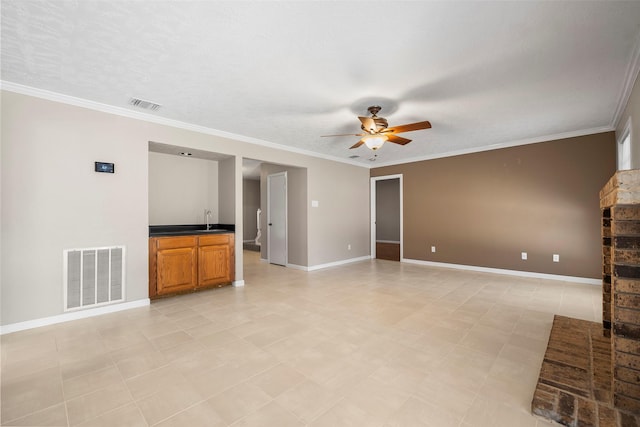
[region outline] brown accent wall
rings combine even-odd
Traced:
[[[372,169],[371,176],[403,174],[404,188],[404,258],[494,268],[601,279],[601,257],[599,191],[616,171],[615,137],[613,132],[598,134],[458,156]],[[552,262],[552,254],[560,254],[560,263]],[[528,261],[521,260],[521,252],[528,252]],[[436,246],[436,253],[430,253],[430,246]]]

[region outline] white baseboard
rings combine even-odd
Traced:
[[[234,281],[232,284],[233,287],[244,287],[245,285],[245,281],[243,280],[237,280],[239,281]]]
[[[85,310],[70,312],[58,315],[16,323],[0,326],[0,335],[6,334],[39,327],[75,320],[92,317],[104,314],[117,312],[121,311],[150,305],[150,298],[145,299],[99,307]]]
[[[436,267],[482,272],[523,277],[573,282],[595,285],[602,285],[602,279],[598,279],[570,276],[558,275],[523,271],[502,269],[465,265],[427,261],[403,258],[400,262]]]
[[[356,262],[370,260],[372,256],[368,255],[366,256],[338,261],[329,263],[316,265],[312,266],[301,266],[293,264],[287,264],[287,267],[290,268],[297,269],[305,271],[313,271],[321,269],[339,266]]]

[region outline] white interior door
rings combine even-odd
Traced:
[[[288,261],[287,244],[287,173],[283,172],[267,176],[267,208],[268,212],[267,219],[267,223],[268,259],[269,263],[286,266]]]

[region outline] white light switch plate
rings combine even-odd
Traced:
[[[527,256],[527,252],[522,252],[521,255],[521,259],[523,260],[527,260],[528,254]]]
[[[319,207],[319,201],[315,200],[312,200],[311,202],[311,206],[314,207]]]

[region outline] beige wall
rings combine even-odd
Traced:
[[[268,147],[180,128],[134,119],[2,90],[1,144],[1,289],[2,325],[62,314],[62,249],[123,244],[127,246],[127,302],[147,298],[148,280],[147,252],[149,216],[148,211],[148,141],[214,152],[233,156],[233,167],[219,163],[219,168],[234,174],[233,215],[227,215],[220,206],[220,221],[233,220],[238,235],[242,236],[242,157],[306,168],[307,207],[310,199],[321,201],[321,207],[299,212],[308,227],[300,232],[306,242],[306,265],[317,265],[369,255],[369,169]],[[93,161],[115,162],[116,174],[97,174],[93,172]],[[242,245],[236,245],[236,279],[242,280]],[[352,251],[346,251],[346,241],[352,242]],[[220,193],[220,203],[227,199]]]
[[[61,314],[63,310],[63,249],[122,245],[126,245],[126,301],[134,301],[148,297],[147,251],[148,221],[148,136],[144,125],[134,120],[7,92],[2,92],[1,138],[2,210],[1,216],[2,244],[1,264],[1,321],[3,325]],[[115,174],[94,173],[94,161],[115,162]]]
[[[631,142],[631,169],[640,169],[640,74],[637,78],[633,89],[626,107],[622,115],[616,128],[616,135],[618,139],[622,138],[624,130],[631,119],[631,133],[632,137]]]
[[[615,170],[615,140],[613,132],[446,158],[373,169],[372,176],[403,174],[404,192],[404,257],[410,259],[591,278],[601,278],[601,257],[599,191]],[[552,263],[553,253],[560,254],[560,263]],[[528,252],[528,261],[521,260],[522,251]],[[432,245],[437,247],[437,253],[429,252]]]
[[[212,212],[211,223],[218,223],[218,162],[214,161],[153,152],[149,152],[149,225],[188,224],[202,224],[206,222],[204,214],[205,208]]]
[[[260,183],[260,179],[243,179],[243,218],[244,230],[243,241],[253,241],[257,234],[257,211],[261,206]]]
[[[218,162],[218,174],[219,182],[218,193],[219,197],[218,202],[218,209],[219,211],[218,222],[222,224],[236,224],[236,205],[235,178],[236,180],[235,158],[229,158]],[[237,196],[240,201],[242,200],[242,195],[240,192]],[[243,235],[240,232],[239,236]]]

